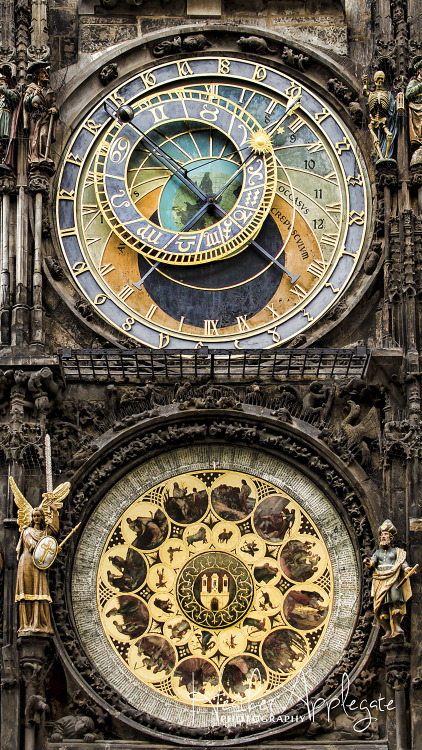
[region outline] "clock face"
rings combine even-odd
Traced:
[[[359,598],[358,566],[353,545],[343,521],[326,496],[309,478],[281,460],[241,446],[206,446],[192,445],[166,453],[166,462],[156,457],[129,471],[104,495],[87,522],[75,551],[71,581],[73,616],[82,648],[103,679],[131,706],[178,727],[205,728],[245,721],[252,732],[263,722],[272,723],[299,702],[306,707],[306,698],[327,679],[347,647],[355,625]]]
[[[57,224],[62,250],[78,287],[106,320],[140,344],[156,348],[193,348],[201,344],[221,348],[271,348],[304,331],[336,302],[351,278],[363,247],[368,219],[368,180],[352,136],[325,103],[301,84],[271,68],[243,60],[213,56],[164,63],[144,71],[118,87],[87,116],[70,143],[61,168],[57,196]]]

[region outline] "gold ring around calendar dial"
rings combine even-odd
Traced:
[[[120,240],[154,262],[185,266],[205,263],[226,258],[239,252],[256,237],[271,208],[275,194],[277,173],[274,153],[269,135],[263,144],[262,126],[240,106],[219,95],[210,101],[208,94],[200,90],[178,88],[135,103],[133,120],[126,123],[115,121],[107,130],[98,149],[95,165],[96,193],[101,211],[110,227]]]

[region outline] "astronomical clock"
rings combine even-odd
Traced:
[[[287,721],[305,722],[307,695],[320,700],[341,690],[343,674],[356,668],[363,652],[355,643],[363,597],[360,552],[366,520],[353,525],[345,509],[355,490],[318,452],[314,425],[304,437],[281,402],[272,414],[243,381],[243,405],[234,403],[230,386],[219,399],[211,383],[197,400],[186,395],[192,384],[179,382],[171,397],[152,396],[155,384],[133,382],[120,398],[122,405],[139,386],[139,404],[110,434],[99,437],[100,452],[82,468],[75,482],[75,505],[82,519],[73,557],[56,588],[64,592],[72,616],[57,623],[68,668],[81,672],[86,690],[134,730],[180,743],[233,734],[241,724],[250,738],[260,739],[284,730]],[[180,361],[192,361],[195,348],[210,347],[226,359],[242,350],[272,350],[311,329],[346,294],[363,260],[371,220],[368,176],[357,142],[332,107],[299,75],[237,55],[205,53],[157,62],[117,79],[80,120],[70,138],[57,173],[55,209],[56,237],[75,286],[122,341],[141,350],[184,350]],[[324,401],[319,381],[311,392],[312,404]],[[270,420],[269,434],[260,429],[264,420]],[[343,661],[352,642],[352,657]]]
[[[77,287],[106,321],[142,348],[191,349],[202,345],[222,349],[270,348],[283,344],[312,326],[341,297],[359,264],[369,219],[367,172],[353,137],[331,108],[304,84],[270,66],[236,58],[209,55],[166,62],[150,67],[122,82],[87,114],[71,139],[60,168],[56,204],[57,232],[63,255]]]

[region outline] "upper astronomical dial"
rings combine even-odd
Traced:
[[[271,348],[303,332],[335,304],[351,279],[364,247],[369,210],[367,174],[352,136],[326,104],[303,85],[270,68],[244,59],[199,58],[163,63],[118,86],[112,94],[85,119],[70,145],[61,169],[57,205],[57,220],[63,252],[77,284],[103,317],[140,344],[158,348],[194,347],[199,343],[225,348]],[[120,106],[132,108],[133,120],[123,123],[116,118]]]
[[[262,129],[255,119],[232,100],[191,88],[179,88],[135,103],[133,121],[123,124],[115,123],[109,128],[98,150],[95,166],[97,196],[101,211],[116,234],[129,246],[155,261],[179,265],[205,262],[222,259],[238,251],[256,236],[272,205],[276,187],[275,157],[271,148],[265,153],[257,153],[250,144]],[[196,199],[197,222],[191,227],[193,217],[179,229],[173,226],[174,221],[165,214],[169,201],[173,204],[181,186],[187,196]],[[158,186],[158,221],[149,216],[143,205],[144,187],[152,181]],[[214,220],[201,227],[201,219],[212,212]],[[136,191],[133,185],[133,173],[136,173]],[[208,186],[204,176],[210,174]],[[141,163],[146,155],[147,163]]]

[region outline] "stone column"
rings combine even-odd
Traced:
[[[29,636],[20,636],[18,645],[20,653],[20,669],[24,684],[24,723],[25,727],[24,734],[24,742],[20,746],[26,750],[39,750],[45,745],[45,715],[48,710],[48,706],[45,699],[45,680],[47,661],[51,638],[47,635],[33,635]]]
[[[10,344],[10,254],[10,194],[13,193],[16,187],[14,175],[11,173],[2,173],[0,177],[1,217],[0,244],[0,259],[1,263],[0,276],[0,344]]]
[[[386,656],[385,663],[386,681],[394,693],[396,732],[396,750],[408,750],[409,746],[408,739],[407,716],[407,689],[409,684],[410,672],[410,644],[405,641],[404,636],[399,635],[394,638],[385,639],[381,643],[381,650]]]
[[[31,350],[43,351],[45,339],[44,314],[43,309],[42,291],[43,287],[42,270],[42,232],[43,210],[43,198],[48,195],[50,177],[54,169],[47,164],[30,169],[28,189],[33,197],[34,207],[34,240],[32,286],[32,301],[30,327],[30,334]]]

